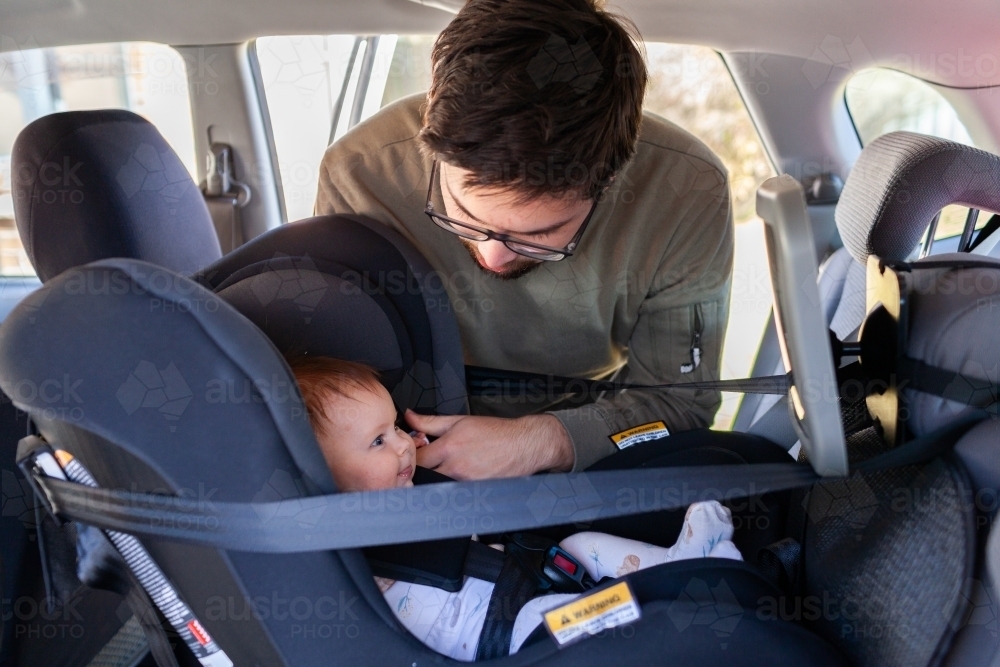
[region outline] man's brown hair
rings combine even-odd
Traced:
[[[493,187],[514,191],[527,198],[573,194],[595,199],[634,154],[641,120],[647,73],[636,28],[629,21],[606,11],[601,0],[470,0],[439,36],[432,51],[432,79],[420,138],[425,149],[448,163],[471,172],[465,187]]]
[[[298,356],[287,359],[299,388],[313,430],[320,435],[329,435],[328,426],[331,422],[332,415],[327,412],[326,401],[330,396],[343,396],[352,399],[354,393],[360,391],[377,392],[380,385],[377,371],[368,365],[321,356]]]

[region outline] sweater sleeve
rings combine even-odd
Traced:
[[[675,237],[662,258],[653,282],[640,307],[638,319],[629,339],[628,361],[619,378],[633,384],[658,384],[719,379],[722,348],[728,317],[734,246],[732,215],[727,182],[724,178],[718,187],[695,194]],[[565,427],[573,442],[575,457],[574,470],[582,470],[618,450],[611,436],[635,427],[661,421],[671,433],[709,426],[721,403],[720,392],[705,390],[628,390],[581,407],[551,412]]]

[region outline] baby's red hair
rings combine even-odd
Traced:
[[[377,392],[380,384],[377,370],[365,364],[320,356],[298,356],[287,360],[296,380],[314,431],[321,435],[328,435],[327,427],[330,423],[330,416],[326,410],[326,400],[332,396],[341,396],[353,399],[353,394],[359,391]]]

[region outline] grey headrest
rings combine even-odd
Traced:
[[[960,204],[996,212],[1000,210],[1000,157],[971,147],[942,139],[909,132],[895,132],[879,137],[863,150],[848,178],[836,209],[836,223],[845,246],[854,258],[864,264],[871,253],[887,260],[905,260],[915,248],[934,215],[946,205]]]

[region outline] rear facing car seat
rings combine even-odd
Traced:
[[[879,137],[863,149],[846,182],[835,211],[837,227],[844,245],[827,258],[820,269],[819,286],[823,309],[831,330],[842,341],[854,340],[865,316],[865,267],[868,256],[873,254],[885,260],[904,261],[912,256],[932,219],[947,203],[963,203],[978,193],[993,192],[999,187],[1000,157],[965,145],[934,137],[908,132],[894,132]],[[791,448],[797,439],[787,417],[787,401],[778,397],[762,397],[754,411],[745,430]],[[774,367],[754,369],[764,375],[786,373],[780,357]],[[763,343],[776,349],[778,341],[774,338]]]

